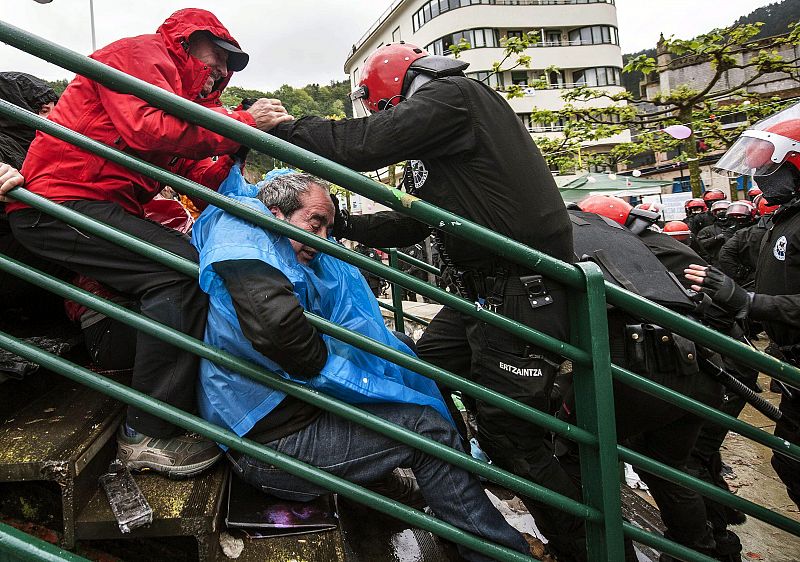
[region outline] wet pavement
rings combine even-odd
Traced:
[[[800,521],[800,513],[797,506],[789,499],[784,486],[775,473],[770,463],[772,451],[735,433],[730,433],[724,443],[721,451],[724,462],[733,469],[733,474],[725,477],[731,490],[739,496],[764,506],[787,517]],[[732,528],[740,537],[744,547],[742,556],[746,560],[762,560],[772,562],[800,562],[800,538],[766,524],[749,516],[746,524]],[[776,424],[748,405],[739,418],[772,434]],[[781,397],[777,394],[769,391],[769,377],[762,374],[759,378],[759,382],[765,391],[760,395],[777,407]]]

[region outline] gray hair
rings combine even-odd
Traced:
[[[312,185],[316,185],[328,192],[331,187],[329,183],[317,177],[307,173],[292,173],[275,177],[261,187],[257,195],[258,199],[268,208],[275,206],[287,217],[293,214],[300,206],[300,196],[309,191]]]

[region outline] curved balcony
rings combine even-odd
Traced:
[[[616,0],[429,0],[412,15],[412,28],[415,33],[428,23],[441,15],[460,8],[471,7],[477,5],[510,6],[561,6],[572,5],[607,4],[614,5]]]

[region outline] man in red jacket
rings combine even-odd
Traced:
[[[265,131],[291,118],[278,100],[260,99],[246,111],[229,111],[220,105],[219,95],[234,73],[246,67],[248,56],[214,15],[199,9],[183,9],[170,16],[154,34],[122,39],[92,54],[94,59],[244,123]],[[206,129],[181,120],[133,96],[119,93],[79,75],[66,89],[50,119],[80,133],[215,189],[227,174],[240,145]],[[117,292],[135,297],[144,316],[202,340],[207,312],[207,299],[195,280],[95,236],[83,232],[17,201],[6,205],[14,235],[26,248],[79,274],[95,279]],[[30,191],[196,262],[197,254],[185,235],[144,219],[142,206],[163,188],[155,181],[39,131],[21,170]],[[212,465],[220,453],[213,442],[182,434],[180,428],[131,406],[118,435],[119,456],[132,469],[153,469],[174,477],[192,476]],[[138,333],[132,387],[152,397],[191,412],[195,409],[195,388],[199,358],[145,334]]]

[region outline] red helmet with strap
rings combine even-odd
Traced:
[[[712,215],[716,215],[721,212],[726,214],[728,209],[731,204],[730,201],[724,200],[718,200],[713,203],[710,211]]]
[[[422,74],[433,78],[452,75],[461,75],[469,63],[449,57],[431,55],[422,48],[401,41],[379,47],[364,63],[358,88],[351,93],[351,101],[361,100],[370,112],[376,112],[393,107],[405,98],[409,87],[416,76]]]
[[[722,190],[718,189],[707,190],[703,195],[702,198],[706,204],[717,201],[724,200],[726,199],[726,195]]]
[[[747,190],[747,196],[751,201],[755,199],[755,197],[762,194],[762,190],[758,187],[757,186],[753,186]]]
[[[743,218],[752,219],[755,214],[755,207],[748,201],[737,201],[730,204],[727,209],[727,216],[730,218]]]
[[[597,214],[613,220],[621,225],[625,226],[628,219],[633,208],[629,203],[617,197],[600,195],[595,195],[587,198],[580,202],[579,205],[582,211]]]
[[[690,209],[700,209],[704,212],[708,210],[708,206],[704,200],[700,198],[694,198],[686,201],[684,206],[686,211]]]
[[[754,201],[758,215],[763,216],[769,215],[777,210],[781,205],[769,205],[763,195],[757,195]]]
[[[689,227],[685,222],[679,221],[670,221],[664,225],[663,232],[664,233],[670,236],[676,237],[689,236],[691,235],[691,231]]]

